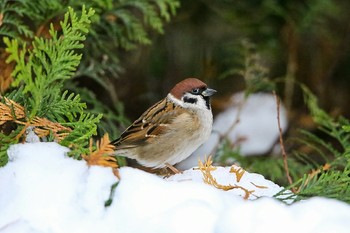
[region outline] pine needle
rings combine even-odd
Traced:
[[[89,155],[87,155],[83,154],[82,157],[86,160],[89,165],[98,165],[106,167],[118,168],[118,165],[116,157],[114,156],[114,152],[115,148],[114,145],[110,144],[110,142],[108,134],[105,134],[101,139],[101,140],[96,142],[96,150],[93,150],[93,143],[92,139],[90,139],[90,143],[89,150],[90,151]]]

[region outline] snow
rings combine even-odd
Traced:
[[[244,200],[242,191],[238,189],[223,191],[203,182],[201,170],[192,169],[168,178],[163,178],[135,169],[126,167],[119,169],[121,179],[113,195],[113,202],[109,207],[105,207],[105,201],[109,199],[111,188],[117,181],[110,168],[95,166],[90,167],[83,161],[75,160],[66,156],[68,149],[57,144],[40,142],[12,145],[8,151],[10,162],[4,167],[0,168],[0,233],[63,233],[72,232],[76,233],[109,232],[155,232],[202,232],[206,233],[215,232],[219,233],[262,232],[348,232],[350,225],[350,205],[339,201],[318,197],[289,205],[276,200],[270,197],[282,188],[258,174],[245,172],[239,182],[235,173],[230,172],[231,167],[219,167],[211,172],[218,183],[225,185],[239,185],[254,191],[249,200]],[[240,167],[233,166],[236,171]]]
[[[181,169],[188,169],[197,165],[198,159],[204,160],[204,156],[213,155],[220,139],[220,135],[227,135],[227,137],[232,144],[239,146],[240,154],[244,156],[259,155],[265,154],[272,149],[278,139],[279,135],[277,116],[277,110],[275,97],[271,94],[267,93],[257,93],[249,95],[246,99],[243,91],[235,94],[231,97],[230,106],[224,111],[218,114],[214,120],[212,133],[209,139],[201,146],[188,158],[176,166]],[[283,133],[287,129],[288,123],[287,113],[282,103],[280,105],[280,122]],[[235,123],[238,118],[239,120],[233,128],[230,127]]]

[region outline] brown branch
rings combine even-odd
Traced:
[[[284,146],[283,133],[281,126],[280,119],[280,100],[276,94],[274,90],[273,92],[273,96],[274,95],[276,101],[277,113],[277,118],[279,133],[279,141],[281,148],[283,159],[284,168],[285,170],[287,179],[290,185],[294,184],[293,183],[292,179],[289,172],[288,162],[287,159],[288,157]],[[292,190],[295,194],[295,190],[293,187]]]

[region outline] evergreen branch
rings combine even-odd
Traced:
[[[61,142],[62,145],[70,147],[74,147],[81,148],[83,144],[85,146],[87,141],[89,140],[92,135],[96,135],[97,129],[97,125],[102,117],[102,114],[94,115],[95,114],[85,113],[81,113],[79,117],[76,121],[70,122],[60,123],[64,126],[68,127],[73,128],[72,132]]]
[[[333,170],[320,172],[319,176],[312,176],[308,175],[304,176],[301,182],[301,188],[298,193],[297,200],[299,200],[310,197],[315,196],[323,196],[331,198],[334,198],[350,203],[350,185],[349,187],[350,179],[350,169],[346,168],[345,170],[341,171]]]
[[[0,2],[0,35],[20,39],[20,36],[31,38],[35,35],[34,34],[27,24],[21,19],[25,16],[29,16],[30,11],[26,11],[22,1],[13,2],[9,0],[4,0]]]
[[[7,60],[8,63],[13,61],[17,64],[13,74],[15,81],[13,85],[17,86],[23,83],[25,85],[24,94],[29,93],[31,97],[30,104],[30,117],[44,115],[41,111],[47,104],[44,100],[50,99],[52,95],[52,90],[58,89],[62,86],[64,81],[72,76],[80,61],[82,55],[74,53],[74,50],[84,47],[81,42],[85,40],[85,35],[91,22],[89,18],[95,13],[91,8],[87,13],[83,6],[81,18],[79,20],[72,8],[68,9],[63,22],[61,22],[62,34],[60,37],[51,24],[49,33],[52,39],[47,39],[35,37],[32,50],[28,50],[25,45],[22,50],[18,52],[19,48],[17,40],[10,40],[5,38],[4,42],[8,45],[6,50],[10,55]]]
[[[304,93],[305,102],[310,110],[311,115],[313,119],[319,126],[322,132],[335,139],[342,147],[340,150],[336,149],[334,145],[315,135],[306,131],[303,131],[303,135],[308,139],[304,142],[308,147],[312,148],[327,161],[325,165],[321,166],[317,169],[312,171],[308,174],[306,174],[291,186],[298,189],[296,195],[283,192],[276,196],[281,199],[295,197],[295,201],[314,196],[321,196],[338,199],[350,203],[350,188],[349,184],[350,180],[350,145],[349,134],[340,126],[348,124],[346,119],[340,118],[338,122],[317,106],[317,99],[306,86],[302,86]]]
[[[13,102],[9,102],[13,105],[11,114],[4,114],[7,118],[2,121],[13,121],[21,126],[16,135],[12,134],[13,138],[4,137],[11,143],[16,142],[24,133],[28,127],[34,127],[35,133],[42,137],[52,135],[54,139],[64,146],[72,147],[74,152],[79,157],[91,136],[96,134],[97,130],[97,123],[101,120],[102,114],[97,115],[84,112],[86,104],[81,102],[80,96],[61,91],[64,82],[72,77],[81,59],[81,54],[77,54],[76,50],[83,47],[82,43],[85,39],[85,35],[88,31],[91,17],[95,12],[91,9],[87,11],[83,8],[79,18],[71,7],[68,10],[61,25],[62,34],[57,32],[51,23],[49,32],[50,38],[35,37],[30,50],[26,45],[20,46],[17,40],[4,39],[9,55],[6,62],[12,62],[17,63],[11,75],[15,78],[14,85],[18,87],[22,92],[17,91],[13,92],[9,95],[21,101],[25,106],[18,105],[23,113],[20,114],[16,112],[17,107]],[[11,110],[7,107],[6,111]]]

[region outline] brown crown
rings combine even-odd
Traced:
[[[184,93],[189,92],[193,89],[196,88],[206,88],[207,86],[206,84],[198,79],[194,78],[188,78],[178,83],[174,86],[170,92],[174,97],[180,100]]]

